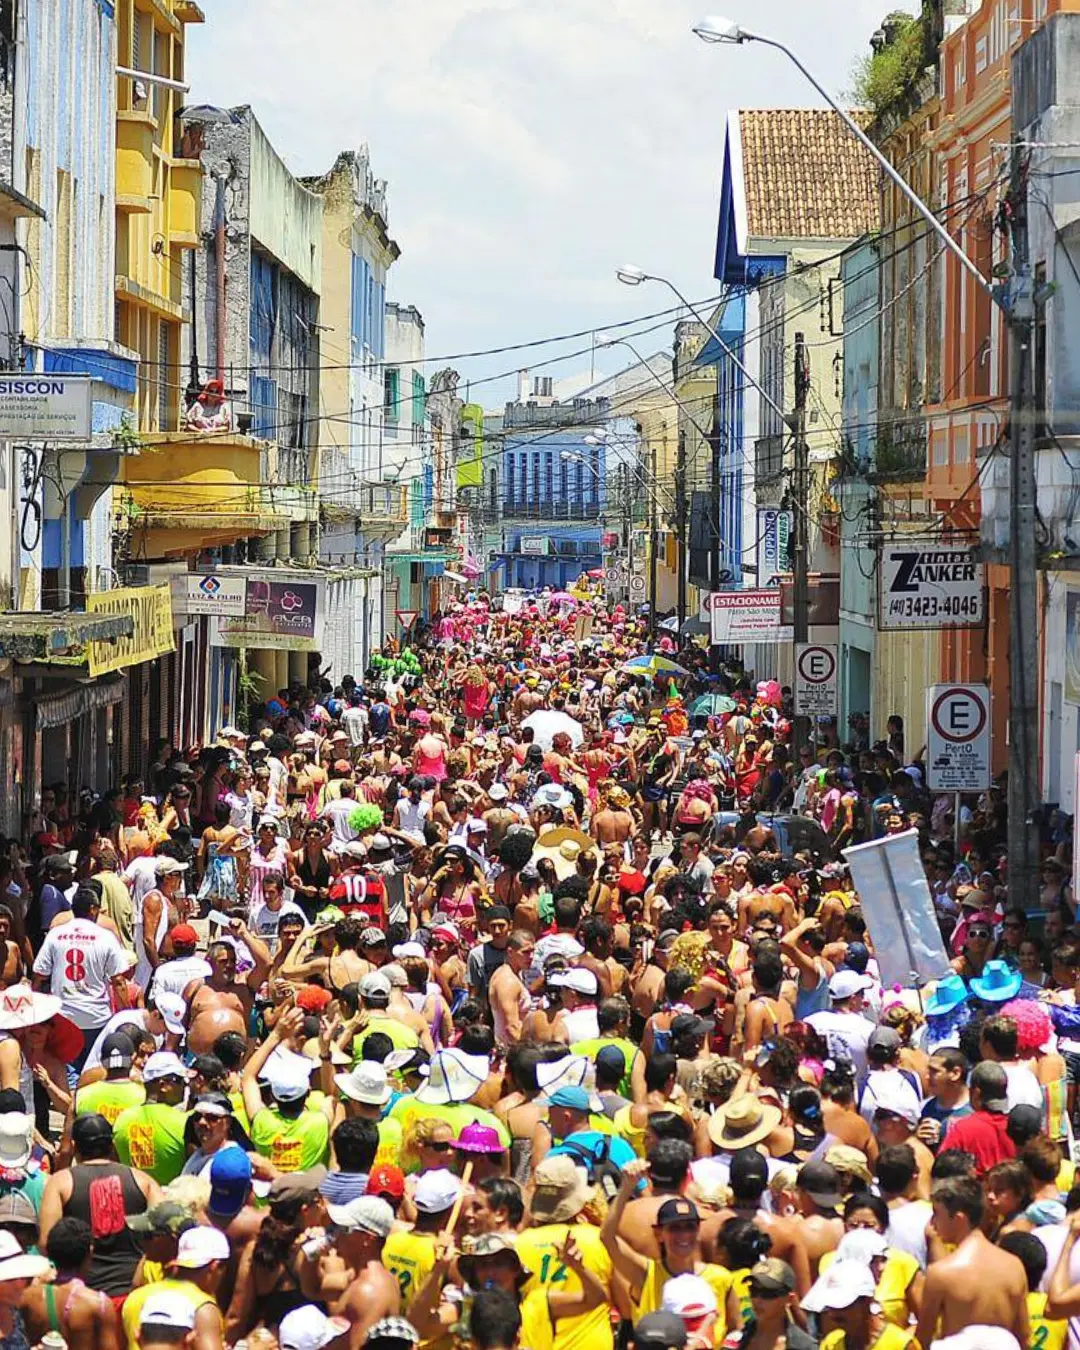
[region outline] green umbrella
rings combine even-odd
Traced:
[[[728,696],[716,693],[707,693],[696,698],[689,706],[687,710],[689,716],[716,716],[734,711],[737,706],[736,702]]]

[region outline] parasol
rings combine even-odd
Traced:
[[[550,601],[556,603],[563,603],[578,604],[577,597],[566,591],[558,591],[552,593],[549,597]]]
[[[561,732],[568,734],[575,749],[583,743],[584,733],[581,724],[567,714],[556,710],[541,709],[531,714],[523,720],[522,726],[532,728],[534,735],[534,743],[540,745],[543,750],[550,750],[554,736]]]
[[[622,666],[622,670],[627,673],[648,676],[663,675],[688,676],[690,672],[674,661],[655,653],[631,659]]]
[[[689,706],[687,711],[690,716],[716,716],[734,711],[737,706],[736,701],[725,695],[717,693],[707,693],[696,698]]]

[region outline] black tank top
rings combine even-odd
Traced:
[[[72,1167],[72,1194],[64,1209],[65,1216],[81,1219],[89,1225],[94,1239],[92,1260],[86,1282],[89,1287],[111,1296],[123,1295],[131,1291],[135,1272],[142,1252],[126,1221],[130,1216],[147,1211],[147,1201],[135,1180],[130,1166],[109,1162],[98,1164],[77,1164]]]

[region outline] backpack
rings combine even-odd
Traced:
[[[595,1147],[589,1148],[570,1139],[561,1142],[560,1151],[573,1157],[575,1161],[585,1169],[591,1184],[600,1187],[609,1203],[613,1201],[620,1187],[622,1172],[618,1165],[614,1163],[610,1156],[610,1136],[605,1135]]]

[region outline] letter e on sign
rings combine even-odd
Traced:
[[[990,695],[986,685],[935,685],[928,690],[927,707],[927,770],[928,786],[932,791],[977,792],[989,787],[991,782]]]
[[[797,644],[795,651],[795,684],[794,688],[796,712],[800,715],[810,717],[836,716],[838,706],[837,647],[817,644]]]

